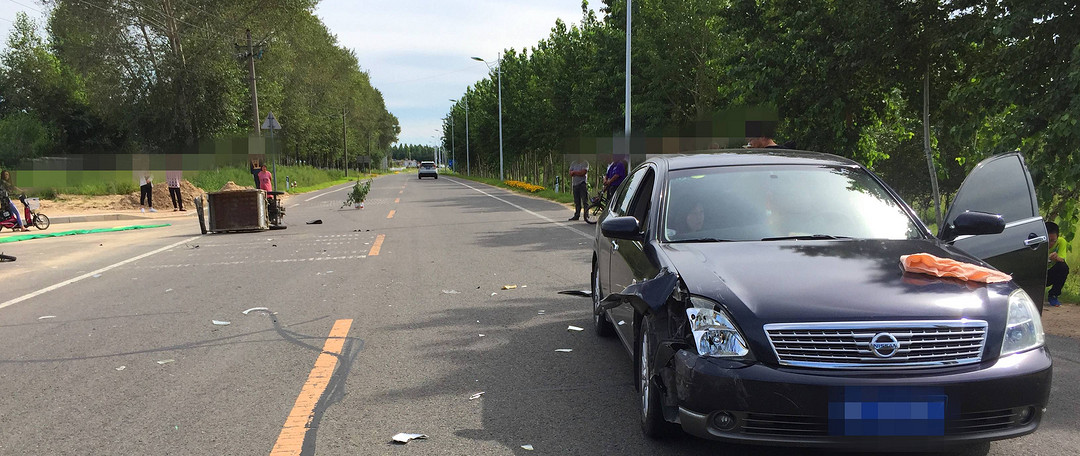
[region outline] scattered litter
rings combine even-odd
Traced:
[[[526,285],[521,285],[521,288],[525,288],[528,286]]]
[[[515,289],[517,288],[517,285],[504,285],[502,288],[502,290],[506,290]]]
[[[530,444],[525,444],[527,445],[522,445],[521,448],[522,448],[529,451],[533,451],[534,449],[532,445]]]
[[[272,247],[277,247],[277,245],[276,244],[272,244]]]
[[[56,316],[54,315],[46,315],[38,318],[38,320],[40,320],[56,318]]]
[[[101,277],[101,274],[95,274],[91,277],[97,278]]]
[[[479,398],[485,393],[484,391],[473,394],[470,398],[470,400],[474,400]]]
[[[329,271],[327,271],[326,274],[331,274],[335,271],[331,270]]]
[[[212,320],[212,323],[215,325],[223,326],[231,324],[231,322],[227,321]]]
[[[485,337],[485,334],[482,334],[482,333],[477,336],[481,337]]]
[[[428,437],[424,434],[398,433],[392,437],[393,441],[397,443],[405,444],[412,440],[417,439],[425,439]]]
[[[544,310],[539,310],[538,313],[538,315],[544,315],[546,311]]]
[[[242,312],[245,316],[246,315],[253,311],[266,311],[270,310],[266,307],[254,307],[246,310]]]
[[[447,294],[459,294],[461,293],[455,290],[442,290],[442,293]]]
[[[621,320],[616,324],[620,326],[625,325],[625,321],[623,320]]]
[[[159,360],[158,359],[157,364],[162,365],[174,362],[176,361],[173,359],[166,359],[164,360]]]
[[[115,370],[120,371],[122,371],[126,369],[126,366],[123,365],[116,368],[115,369]]]
[[[323,223],[321,219],[316,219],[307,222],[308,225],[321,224]]]
[[[557,352],[569,353],[572,352],[572,349],[555,349],[556,353]]]
[[[559,291],[558,294],[562,294],[566,295],[584,297],[591,297],[592,293],[587,290],[565,290],[563,291]]]
[[[497,294],[496,292],[492,292],[491,295],[492,296],[496,296]]]
[[[170,288],[168,289],[167,290],[166,288],[165,293],[168,293],[174,290]]]
[[[583,328],[571,325],[566,329],[569,331],[583,331]]]

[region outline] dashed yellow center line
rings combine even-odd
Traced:
[[[394,210],[390,210],[386,218],[388,219],[392,219],[396,211]]]
[[[271,456],[284,455],[301,455],[305,438],[309,429],[318,402],[327,388],[333,374],[347,335],[352,323],[352,319],[342,319],[335,322],[325,343],[322,352],[316,360],[314,366],[295,403],[271,452]]]
[[[385,238],[385,234],[379,234],[373,244],[367,256],[376,256],[379,254],[380,250]]]
[[[398,203],[400,202],[400,198],[396,198],[394,202],[394,203]]]

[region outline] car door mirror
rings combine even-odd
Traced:
[[[605,219],[601,224],[601,231],[604,236],[609,238],[635,241],[643,239],[639,222],[634,216],[621,216]]]
[[[1006,223],[1002,215],[983,212],[969,211],[961,214],[956,217],[951,224],[947,225],[943,231],[943,240],[947,241],[951,241],[962,235],[977,235],[996,234],[1004,231]]]

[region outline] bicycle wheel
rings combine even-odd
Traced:
[[[49,218],[43,214],[35,214],[33,221],[33,225],[40,230],[45,230],[49,227],[51,223]]]
[[[598,221],[602,214],[605,209],[605,205],[602,203],[596,203],[589,206],[584,212],[584,217],[585,221],[589,224],[594,224]]]

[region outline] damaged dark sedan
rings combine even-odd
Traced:
[[[998,155],[979,164],[965,180],[936,237],[891,188],[857,162],[827,154],[778,150],[741,150],[702,155],[658,156],[639,164],[619,188],[597,226],[591,277],[595,330],[602,335],[617,335],[633,357],[642,431],[656,437],[678,428],[696,436],[737,443],[855,449],[937,451],[960,449],[1035,432],[1049,399],[1052,369],[1040,318],[1047,259],[1046,233],[1028,171],[1020,154]],[[905,271],[900,257],[921,253],[977,268],[994,268],[1012,277],[992,284]]]

